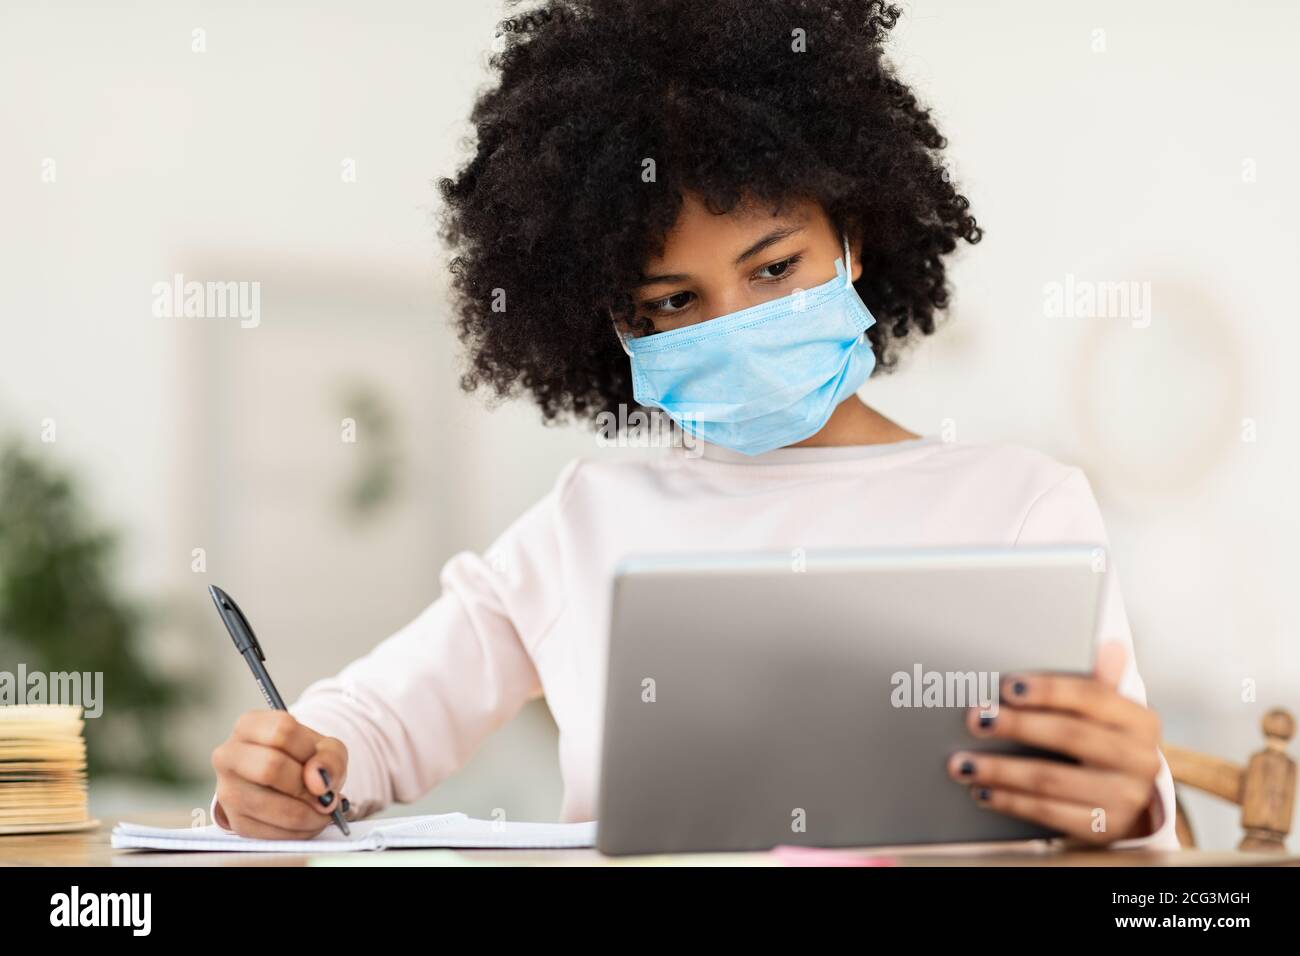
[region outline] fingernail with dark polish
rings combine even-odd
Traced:
[[[1021,680],[1018,680],[1013,683],[1012,688],[1013,696],[1022,697],[1027,693],[1027,683]]]
[[[963,776],[970,776],[974,774],[975,770],[975,766],[973,762],[969,760],[964,760],[959,767],[959,773]]]
[[[321,778],[324,785],[328,788],[332,787],[328,774],[325,768],[321,767],[319,770],[319,775]]]
[[[344,813],[349,812],[350,808],[350,803],[346,797],[344,797],[341,802],[341,808]]]
[[[331,790],[319,796],[318,799],[322,806],[328,806],[333,801],[334,797],[333,791]]]
[[[992,794],[988,788],[981,788],[976,791],[976,798],[981,802],[987,802]]]
[[[994,717],[989,715],[981,715],[979,719],[979,726],[982,728],[988,728],[992,726],[994,722]]]

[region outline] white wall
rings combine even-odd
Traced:
[[[547,488],[568,456],[597,451],[586,433],[543,427],[529,408],[489,410],[455,390],[456,359],[432,228],[433,178],[453,170],[498,7],[473,0],[219,10],[195,3],[5,5],[0,12],[0,262],[0,422],[34,438],[44,418],[56,420],[59,440],[45,451],[83,470],[99,513],[129,531],[128,578],[136,592],[175,608],[172,626],[156,637],[181,665],[203,660],[221,688],[218,708],[180,728],[198,764],[251,695],[202,594],[209,579],[230,585],[285,663],[273,672],[289,695],[403,622],[435,594],[437,568],[455,549],[480,546]],[[934,108],[987,238],[957,262],[953,318],[892,377],[867,384],[864,396],[911,429],[1030,444],[1086,467],[1106,515],[1149,690],[1173,740],[1240,759],[1259,745],[1258,715],[1274,702],[1300,710],[1300,612],[1291,596],[1300,505],[1295,494],[1298,384],[1288,367],[1300,344],[1290,300],[1298,249],[1294,39],[1300,19],[1293,4],[1129,3],[913,3],[896,31],[895,59]],[[346,462],[323,458],[322,429],[338,427],[321,377],[350,371],[385,381],[400,415],[408,492],[380,530],[353,533],[320,520]],[[509,806],[554,814],[559,792],[545,712],[535,707],[428,805]],[[179,270],[198,278],[262,281],[267,318],[258,330],[150,315],[151,287]],[[1152,320],[1046,317],[1043,287],[1066,279],[1150,283]],[[241,467],[217,463],[205,427],[227,435],[239,409],[260,423]],[[259,537],[251,520],[301,487],[308,461],[327,478]],[[1227,845],[1236,837],[1232,811],[1192,800],[1205,843]],[[271,354],[319,357],[280,377],[266,367]],[[348,606],[337,596],[356,586],[384,600]],[[190,572],[190,549],[209,548],[207,576]],[[321,560],[344,539],[358,550],[350,560]],[[385,375],[385,356],[407,345],[408,360]],[[357,182],[341,182],[341,162],[355,159]],[[206,53],[191,52],[193,29],[206,30]],[[1245,679],[1257,681],[1258,703],[1242,703]],[[40,181],[45,159],[55,160],[56,182]]]

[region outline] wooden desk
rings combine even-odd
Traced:
[[[782,865],[779,861],[763,853],[743,853],[607,858],[593,849],[553,850],[391,850],[338,855],[188,852],[161,852],[112,849],[109,836],[116,820],[105,820],[97,830],[80,833],[12,836],[0,836],[0,866],[306,866],[309,860],[335,862],[339,856],[346,856],[348,865],[463,865],[467,863],[560,866],[701,865]],[[893,857],[896,865],[914,867],[937,866],[1300,866],[1300,853],[1275,854],[1188,850],[1175,852],[1064,850],[1037,843],[1016,844],[877,848],[860,852]],[[132,822],[161,826],[180,827],[190,824],[190,810],[132,815]]]

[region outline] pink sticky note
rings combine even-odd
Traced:
[[[860,852],[795,845],[779,845],[772,848],[771,852],[785,866],[808,866],[812,867],[835,866],[866,867],[896,865],[896,858],[888,856],[875,856]]]

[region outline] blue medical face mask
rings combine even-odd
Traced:
[[[843,259],[836,259],[836,277],[821,285],[690,326],[638,338],[618,337],[630,358],[636,402],[663,410],[686,432],[706,442],[752,456],[811,437],[825,425],[835,407],[858,390],[874,370],[875,354],[863,332],[876,321],[851,284],[851,257],[846,236]]]

